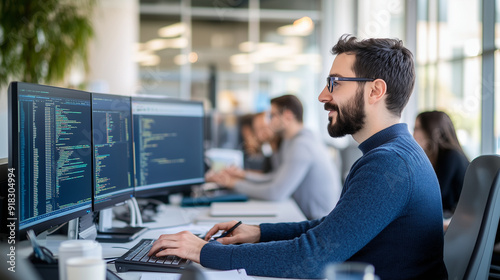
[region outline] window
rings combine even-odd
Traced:
[[[482,92],[481,61],[482,49],[481,42],[482,38],[481,29],[481,4],[479,0],[462,0],[450,2],[445,0],[432,1],[420,0],[418,4],[417,27],[417,47],[418,111],[435,110],[445,111],[453,121],[460,141],[469,159],[476,158],[481,152],[481,98]]]

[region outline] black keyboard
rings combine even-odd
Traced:
[[[170,255],[161,257],[152,256],[150,257],[147,255],[151,248],[154,241],[154,239],[141,239],[139,243],[132,248],[122,256],[115,260],[115,265],[117,272],[125,272],[131,270],[157,272],[171,272],[178,273],[191,263],[189,260]]]

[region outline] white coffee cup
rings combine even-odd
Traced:
[[[61,243],[59,247],[58,265],[59,269],[59,280],[67,280],[66,268],[66,264],[67,260],[73,257],[90,257],[95,258],[102,259],[102,248],[100,244],[96,241],[88,240],[69,240]]]
[[[105,280],[106,276],[106,264],[104,260],[100,258],[82,257],[72,257],[74,258],[69,258],[66,262],[67,280]]]

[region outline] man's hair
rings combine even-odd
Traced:
[[[402,111],[406,105],[412,93],[415,81],[415,71],[413,57],[412,53],[404,46],[402,41],[397,39],[379,38],[360,40],[353,36],[349,35],[343,35],[332,49],[332,54],[354,54],[356,58],[352,69],[357,77],[366,78],[381,79],[385,81],[387,85],[387,93],[386,103],[387,109],[397,116],[401,116]]]
[[[301,101],[294,95],[287,94],[287,95],[280,96],[272,99],[271,100],[270,102],[276,106],[280,112],[281,114],[285,110],[290,110],[293,114],[294,115],[296,120],[301,123],[303,122],[303,107]]]

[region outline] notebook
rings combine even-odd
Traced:
[[[227,149],[217,148],[213,148],[205,151],[205,156],[209,159],[210,163],[210,167],[212,171],[218,171],[227,167],[234,166],[234,167],[243,168],[244,158],[243,152],[240,150]]]
[[[278,210],[276,206],[271,203],[267,202],[258,202],[252,201],[250,202],[215,202],[211,204],[210,209],[210,215],[213,217],[274,217],[278,215]]]

